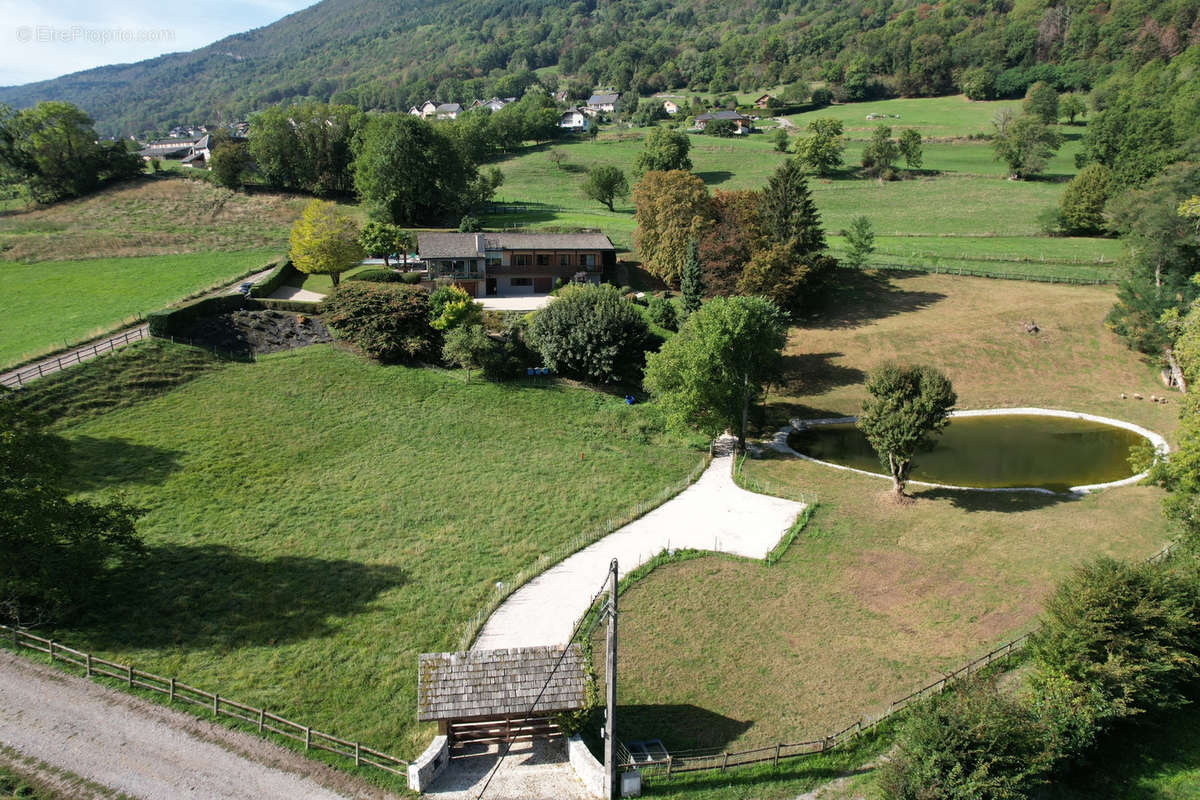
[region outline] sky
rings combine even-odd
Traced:
[[[102,65],[135,62],[166,53],[193,50],[233,34],[269,24],[290,13],[313,4],[317,0],[209,0],[195,4],[175,5],[153,0],[0,0],[0,86],[16,85],[42,80]]]

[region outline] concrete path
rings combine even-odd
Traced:
[[[595,800],[576,775],[567,757],[565,741],[560,738],[552,740],[519,741],[513,744],[504,761],[493,777],[484,796],[488,800]],[[463,744],[452,748],[450,762],[446,770],[423,795],[438,800],[476,800],[499,756],[500,745]]]
[[[621,577],[665,549],[682,548],[706,549],[763,559],[792,525],[805,504],[742,490],[732,481],[733,437],[724,437],[719,440],[713,461],[698,481],[670,501],[570,557],[533,580],[514,593],[490,617],[473,646],[476,650],[564,644],[604,578],[611,559],[617,557]]]
[[[324,300],[326,295],[297,287],[285,285],[278,288],[269,296],[272,299],[278,299],[311,302],[318,302]]]
[[[554,298],[550,295],[511,296],[499,297],[494,296],[490,297],[478,298],[484,309],[500,311],[531,311],[543,308]]]
[[[7,652],[0,652],[0,744],[19,753],[26,761],[56,767],[130,797],[148,800],[188,797],[257,800],[263,798],[327,800],[395,797],[351,776],[255,736],[220,726]],[[48,768],[35,765],[34,772]]]

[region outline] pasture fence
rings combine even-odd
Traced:
[[[884,710],[872,715],[864,714],[840,730],[820,738],[792,743],[778,743],[763,747],[731,752],[718,748],[676,751],[661,759],[636,758],[624,745],[619,750],[619,765],[621,769],[639,769],[646,780],[656,777],[668,779],[673,775],[711,770],[724,771],[733,768],[768,763],[778,766],[780,761],[822,754],[841,746],[874,729],[886,720],[909,707],[999,663],[1008,663],[1015,654],[1023,650],[1038,627],[998,646],[981,656],[904,696],[890,702]],[[1176,546],[1168,544],[1144,561],[1149,564],[1160,564],[1170,560]]]
[[[15,371],[0,378],[0,385],[12,388],[20,388],[30,381],[62,370],[71,365],[80,363],[85,360],[90,360],[104,353],[111,353],[117,348],[139,339],[148,338],[147,328],[143,325],[118,335],[99,341],[92,345],[76,349],[57,357],[48,358],[26,368]]]
[[[355,765],[375,768],[397,775],[406,776],[409,762],[355,741],[347,740],[290,720],[277,714],[184,683],[173,677],[164,677],[72,648],[53,639],[44,638],[12,626],[0,625],[0,640],[10,643],[15,651],[25,648],[48,655],[52,662],[62,662],[82,668],[87,678],[104,677],[116,680],[131,689],[138,688],[166,695],[170,701],[200,706],[209,709],[214,717],[228,717],[256,727],[259,733],[270,733],[303,743],[305,750],[322,750],[353,761]]]
[[[1103,285],[1112,285],[1118,282],[1116,278],[1087,278],[987,270],[939,265],[924,265],[893,262],[873,262],[864,265],[861,269],[908,271],[932,274],[942,274],[996,279],[1058,284],[1098,286]],[[842,265],[843,269],[857,269],[859,268]]]

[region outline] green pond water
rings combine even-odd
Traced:
[[[916,455],[910,477],[919,481],[982,488],[1036,487],[1061,492],[1071,487],[1121,480],[1134,474],[1128,462],[1131,447],[1146,441],[1140,434],[1114,426],[1080,419],[1035,415],[1016,414],[953,418],[930,451]],[[852,423],[818,426],[791,434],[788,442],[796,451],[823,461],[887,475],[867,441]]]

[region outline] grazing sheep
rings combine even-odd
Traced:
[[[1142,400],[1143,396],[1139,393],[1134,393],[1134,395],[1133,396],[1135,400]]]
[[[1120,395],[1120,399],[1125,400],[1127,399],[1127,397],[1126,393],[1122,392]]]

